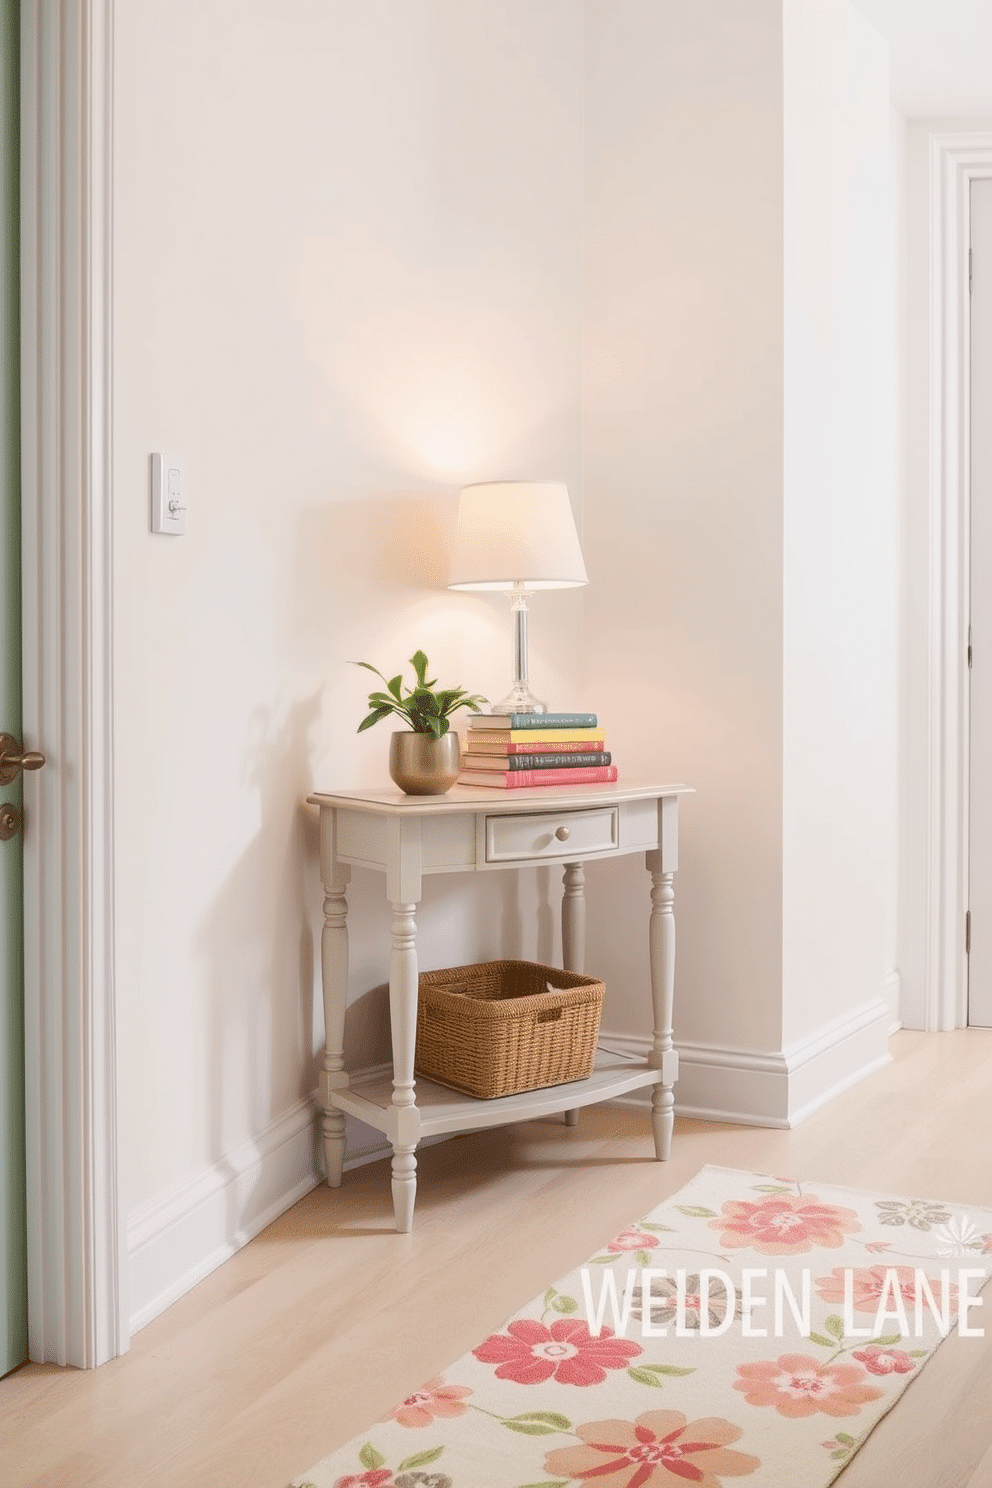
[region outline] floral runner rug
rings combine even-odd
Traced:
[[[689,1184],[614,1239],[392,1412],[297,1479],[294,1488],[682,1488],[687,1482],[713,1488],[741,1479],[753,1488],[821,1488],[834,1479],[926,1363],[953,1325],[965,1336],[984,1336],[982,1287],[992,1266],[992,1211],[905,1197],[890,1197],[707,1166]]]

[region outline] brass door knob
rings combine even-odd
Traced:
[[[46,763],[45,756],[37,751],[23,751],[13,736],[3,732],[0,736],[0,786],[12,782],[21,770],[37,770]]]
[[[557,839],[563,842],[568,840],[570,836],[570,830],[566,825],[561,825],[556,830],[555,835]]]

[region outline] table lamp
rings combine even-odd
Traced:
[[[538,590],[579,587],[588,580],[565,483],[556,481],[501,481],[477,483],[463,488],[460,497],[449,589],[508,592],[511,596],[514,625],[514,681],[509,695],[493,706],[493,713],[546,713],[547,705],[532,695],[528,683],[527,626],[527,595]]]

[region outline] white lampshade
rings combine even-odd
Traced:
[[[530,590],[578,587],[588,582],[566,485],[557,481],[505,481],[472,484],[461,490],[449,588],[463,590],[510,590],[521,584]]]

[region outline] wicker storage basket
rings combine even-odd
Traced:
[[[530,962],[505,960],[434,971],[420,974],[416,1053],[416,1072],[461,1092],[487,1099],[584,1079],[592,1072],[605,985],[594,978]]]

